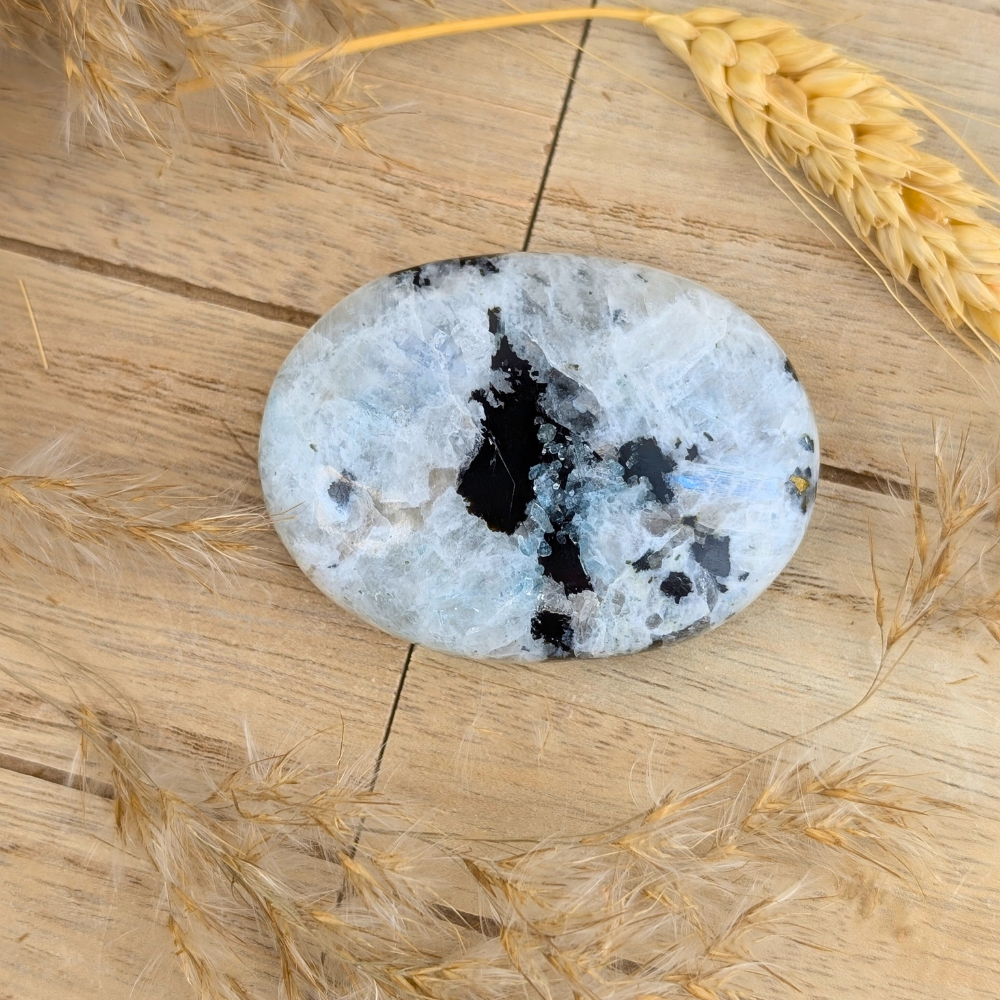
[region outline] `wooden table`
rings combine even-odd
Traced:
[[[580,830],[627,815],[654,792],[706,777],[849,706],[868,686],[879,653],[867,545],[871,524],[887,581],[897,580],[909,553],[907,509],[885,491],[907,479],[905,455],[929,454],[933,417],[970,432],[973,451],[995,443],[996,402],[981,398],[969,376],[987,369],[961,346],[949,355],[922,333],[849,249],[825,237],[757,171],[736,139],[707,115],[689,74],[635,25],[597,22],[585,34],[581,26],[459,38],[372,54],[363,70],[385,103],[405,109],[371,126],[369,137],[392,161],[298,143],[289,167],[197,97],[173,158],[140,141],[102,152],[68,141],[59,77],[7,52],[0,68],[0,465],[65,434],[76,451],[117,467],[160,470],[195,490],[259,495],[253,457],[263,402],[278,363],[313,319],[362,282],[406,265],[445,257],[525,249],[594,253],[664,266],[718,289],[761,321],[789,354],[814,402],[822,438],[823,480],[807,541],[774,586],[745,613],[696,642],[621,659],[524,665],[454,659],[383,635],[323,599],[268,538],[262,567],[213,592],[152,571],[144,581],[80,581],[50,573],[1,587],[2,620],[96,666],[140,706],[148,738],[167,753],[209,766],[238,762],[244,719],[267,747],[343,722],[348,758],[384,749],[377,784],[405,795],[449,830],[516,837]],[[925,899],[893,892],[872,916],[831,921],[828,946],[801,975],[814,997],[950,998],[1000,996],[1000,654],[988,636],[943,626],[929,629],[884,690],[862,710],[816,737],[831,754],[887,745],[898,767],[964,808],[936,824],[937,878]],[[0,679],[0,999],[187,997],[157,907],[158,885],[141,860],[114,850],[107,801],[62,786],[77,747],[72,729],[24,688]],[[756,4],[753,11],[788,17],[972,117],[949,117],[995,167],[1000,157],[1000,100],[1000,16],[994,0],[852,0],[844,3]],[[17,279],[27,286],[51,365],[43,372]],[[448,9],[465,16],[504,9],[464,0]],[[399,7],[401,24],[437,16],[421,7]],[[2,654],[24,663],[25,651],[4,644]]]

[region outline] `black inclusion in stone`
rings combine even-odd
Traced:
[[[492,363],[492,369],[506,374],[509,388],[501,391],[475,390],[471,398],[483,406],[482,444],[470,463],[458,478],[457,491],[465,500],[470,513],[483,519],[492,530],[512,534],[525,519],[528,506],[535,496],[530,470],[542,461],[543,449],[535,419],[539,411],[539,400],[544,391],[544,384],[534,379],[530,364],[515,353],[506,337],[501,335]],[[500,309],[489,309],[488,316],[490,331],[500,334]]]
[[[561,651],[572,654],[572,645],[574,635],[570,615],[546,610],[540,610],[533,617],[531,623],[531,634],[534,639],[540,640],[549,646]]]
[[[671,457],[663,453],[653,438],[639,438],[621,446],[617,457],[624,470],[624,479],[631,484],[642,478],[646,479],[656,499],[663,505],[673,501],[674,494],[667,481],[668,475],[676,469],[676,461]]]
[[[496,336],[500,331],[500,314],[501,312],[499,307],[493,307],[487,310],[488,324],[489,332]],[[501,370],[502,366],[499,350],[492,359],[491,366],[493,370]],[[523,360],[514,355],[509,343],[505,338],[500,348],[506,347],[507,352],[519,361]]]
[[[460,268],[471,267],[478,268],[481,276],[499,273],[499,268],[492,257],[486,256],[472,256],[466,257],[458,258],[458,263]]]
[[[653,550],[649,550],[631,564],[636,572],[642,572],[659,569],[662,564],[662,554]]]
[[[789,359],[786,357],[784,364],[784,368],[785,372],[791,376],[794,381],[798,382],[799,379]]]
[[[731,571],[730,548],[730,541],[729,536],[719,536],[709,533],[703,541],[697,541],[692,544],[691,549],[693,557],[703,566],[705,570],[717,578],[723,578],[728,577]]]
[[[475,390],[470,398],[483,406],[482,443],[467,467],[458,476],[457,489],[471,514],[484,520],[490,529],[512,534],[526,518],[528,507],[536,497],[532,469],[546,468],[555,478],[560,498],[564,496],[573,468],[573,433],[547,413],[544,398],[549,381],[533,371],[530,363],[515,352],[504,331],[499,307],[487,310],[488,329],[497,339],[491,367],[505,376],[506,387]],[[553,530],[543,535],[547,554],[537,556],[544,575],[563,586],[566,596],[594,589],[581,560],[579,545],[571,526],[574,514],[569,501],[560,499],[545,510]]]
[[[544,534],[544,539],[551,551],[549,555],[537,557],[545,575],[563,585],[566,596],[594,589],[581,561],[579,547],[574,539],[563,529]]]
[[[666,595],[674,599],[676,604],[679,604],[681,600],[692,592],[693,588],[692,582],[686,574],[677,571],[671,573],[660,583],[660,590]]]
[[[335,481],[330,484],[327,491],[329,497],[340,507],[345,507],[348,503],[354,488],[353,482],[348,478],[345,478]]]

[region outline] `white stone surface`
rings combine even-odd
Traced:
[[[388,632],[438,649],[477,657],[599,656],[631,652],[705,631],[742,609],[773,581],[797,548],[808,522],[819,466],[818,437],[808,399],[781,350],[755,321],[718,294],[664,271],[607,260],[563,255],[514,254],[427,265],[375,280],[341,301],[304,336],[281,366],[268,399],[260,438],[260,470],[264,494],[282,540],[308,577],[331,598]]]

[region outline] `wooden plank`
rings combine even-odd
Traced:
[[[156,878],[142,860],[115,849],[111,803],[88,795],[85,814],[79,792],[0,769],[0,950],[0,999],[5,1000],[82,1000],[136,996],[149,1000],[183,997],[189,993],[162,920],[155,917],[160,890]]]
[[[375,89],[384,106],[398,110],[368,128],[370,141],[392,164],[355,151],[299,142],[294,145],[292,166],[276,165],[266,145],[217,112],[207,97],[185,103],[192,139],[180,139],[172,160],[146,142],[123,142],[123,157],[67,145],[60,78],[7,53],[0,69],[0,175],[0,235],[68,251],[256,299],[321,313],[354,287],[380,274],[427,260],[521,247],[575,52],[546,33],[526,31],[495,39],[477,36],[373,53],[366,58],[357,82]],[[414,3],[405,10],[406,23],[440,19],[441,12]],[[489,4],[465,0],[451,10],[452,15],[487,13]],[[570,26],[569,34],[578,39],[583,26]]]
[[[0,806],[3,823],[0,846],[0,1000],[125,1000],[130,997],[166,1000],[192,995],[175,954],[164,911],[162,883],[141,852],[119,848],[111,802],[0,768],[0,802],[17,807]],[[330,871],[319,860],[302,857],[305,872],[315,865],[318,886]],[[232,929],[252,942],[259,928],[233,925]],[[249,973],[274,974],[264,962]]]
[[[408,645],[366,626],[322,597],[293,565],[274,534],[263,533],[259,561],[211,590],[155,559],[139,560],[132,571],[86,574],[79,580],[53,572],[0,578],[5,623],[95,666],[137,700],[158,741],[186,753],[231,761],[239,752],[243,721],[272,745],[347,721],[354,751],[376,749],[385,726]],[[253,456],[260,417],[273,372],[301,329],[11,254],[0,254],[0,397],[0,465],[63,437],[71,453],[96,467],[160,473],[197,494],[261,502]],[[66,767],[75,753],[76,736],[32,695],[0,679],[0,745],[7,753]],[[49,356],[49,372],[42,368],[17,279],[24,279]],[[2,652],[29,673],[52,667],[15,644],[3,642]]]
[[[919,329],[848,247],[828,239],[760,173],[737,138],[712,117],[688,70],[651,34],[633,25],[598,20],[591,30],[535,227],[532,249],[574,251],[635,260],[674,270],[719,290],[758,319],[788,352],[817,410],[824,463],[865,473],[906,478],[903,450],[925,452],[933,418],[963,426],[972,420],[976,444],[987,448],[993,435],[995,404],[984,401],[970,374],[992,393],[993,380],[976,360],[941,329],[937,331],[955,354],[951,359]],[[813,13],[782,3],[755,3],[753,13],[780,17],[835,43],[851,54],[904,76],[903,83],[995,123],[1000,119],[1000,101],[993,54],[1000,42],[1000,25],[989,2],[955,4],[916,0],[851,3],[812,5]],[[958,131],[995,166],[1000,163],[1000,128],[949,114]],[[953,156],[948,143],[929,143],[929,147]],[[912,78],[945,87],[944,92],[912,82]]]
[[[564,80],[542,84],[534,37],[524,58],[481,38],[386,54],[379,71],[430,111],[386,123],[396,153],[416,166],[381,173],[348,153],[333,163],[305,148],[293,173],[281,171],[227,124],[183,150],[160,178],[158,153],[137,144],[125,164],[62,148],[59,105],[35,70],[12,58],[1,66],[0,233],[31,244],[92,256],[85,266],[145,268],[179,294],[169,295],[10,254],[0,255],[0,459],[75,428],[83,452],[170,470],[178,480],[212,492],[255,478],[250,454],[272,371],[301,330],[276,318],[320,311],[360,281],[414,260],[519,246]],[[415,799],[443,826],[469,834],[511,837],[582,829],[619,818],[654,793],[705,777],[849,705],[871,678],[877,647],[869,600],[867,525],[871,519],[885,560],[899,573],[906,533],[889,500],[828,483],[802,551],[776,585],[745,614],[695,643],[625,659],[523,666],[462,661],[418,649],[409,667],[383,768],[385,786]],[[927,451],[930,415],[979,420],[974,447],[984,444],[987,415],[961,369],[925,341],[848,253],[830,246],[754,173],[743,150],[723,132],[613,71],[601,59],[699,105],[692,83],[654,40],[605,24],[594,26],[532,246],[632,257],[684,272],[724,291],[765,323],[789,351],[818,407],[826,461],[865,473],[903,475],[900,445]],[[95,589],[72,581],[0,587],[5,619],[98,666],[137,700],[154,743],[190,761],[233,762],[243,716],[270,746],[344,720],[348,757],[377,748],[406,649],[320,599],[271,540],[265,565],[214,596],[178,580],[151,579]],[[942,630],[928,633],[884,691],[862,712],[815,738],[831,754],[887,743],[922,788],[957,801],[967,811],[934,820],[937,882],[924,903],[897,894],[870,920],[823,915],[825,941],[839,953],[779,956],[822,996],[919,998],[992,996],[1000,966],[996,944],[998,802],[996,649],[992,641]],[[151,879],[79,834],[77,794],[0,770],[0,997],[103,997],[180,996],[186,992],[146,917],[157,893]],[[944,99],[997,118],[993,56],[999,28],[988,3],[895,2],[867,6],[867,24],[846,23],[829,36],[872,62],[949,86]],[[8,683],[0,683],[0,745],[7,751],[66,767],[76,740],[51,712]],[[16,278],[27,282],[53,367],[42,373]],[[996,162],[999,134],[972,122],[966,135]],[[245,296],[258,316],[184,298]],[[103,895],[115,863],[127,871],[117,895]],[[784,6],[759,4],[757,10],[810,20]],[[544,39],[563,67],[573,53]]]
[[[909,552],[908,514],[887,497],[829,484],[821,488],[813,526],[788,570],[754,605],[714,632],[682,645],[622,658],[523,665],[458,659],[418,648],[411,661],[381,771],[380,788],[426,801],[440,827],[471,838],[542,837],[601,828],[647,806],[664,792],[692,786],[847,708],[863,694],[873,675],[879,647],[872,606],[867,530],[873,524],[889,602]],[[937,998],[946,983],[949,996],[968,998],[990,995],[1000,969],[994,910],[1000,887],[995,841],[1000,831],[1000,764],[996,758],[1000,654],[992,640],[971,631],[959,635],[948,625],[927,631],[884,689],[864,709],[787,751],[830,759],[881,746],[894,772],[913,775],[905,784],[956,803],[963,811],[938,815],[931,822],[933,848],[925,900],[891,892],[871,920],[832,904],[824,912],[820,941],[834,953],[780,953],[781,969],[810,995],[866,999],[876,981],[883,993],[904,1000]]]

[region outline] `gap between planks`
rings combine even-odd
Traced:
[[[528,223],[522,247],[522,252],[527,252],[533,235],[535,225],[541,206],[550,172],[555,156],[560,136],[565,120],[592,23],[588,18],[584,24],[558,116]],[[590,7],[595,7],[598,0],[591,0]]]
[[[87,792],[107,800],[112,800],[116,797],[112,783],[98,779],[87,777],[79,773],[0,751],[0,770],[6,770],[51,783]],[[369,791],[375,790],[391,732],[402,694],[403,687],[416,645],[410,643],[402,666],[373,768]]]

